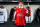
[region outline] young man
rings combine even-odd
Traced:
[[[17,26],[15,27],[25,27],[26,23],[25,22],[25,16],[27,16],[28,12],[27,14],[27,9],[23,8],[23,4],[24,4],[21,0],[18,5],[20,5],[18,6],[20,7],[15,9],[14,17],[13,18],[15,19],[15,23]]]

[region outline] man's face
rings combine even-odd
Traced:
[[[23,5],[22,1],[21,3],[20,1],[19,6],[22,7]]]

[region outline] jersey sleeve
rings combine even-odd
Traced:
[[[16,19],[16,12],[15,10],[13,17],[13,19]]]
[[[16,8],[13,16],[13,19],[16,19],[17,11],[18,8]]]
[[[13,15],[13,17],[12,21],[14,21],[15,23],[16,19],[16,10]]]

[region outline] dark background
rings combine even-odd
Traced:
[[[20,0],[0,0],[0,2],[10,2],[15,1],[19,2]],[[28,2],[40,2],[40,0],[21,0],[21,1]]]
[[[17,26],[12,23],[14,22],[11,22],[8,18],[8,22],[1,24],[0,23],[0,27],[15,27]],[[26,27],[40,27],[40,23],[35,22],[35,20],[31,23],[26,25]]]

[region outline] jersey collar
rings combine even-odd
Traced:
[[[21,8],[23,8],[22,6]],[[19,8],[20,8],[20,7],[19,6]]]

